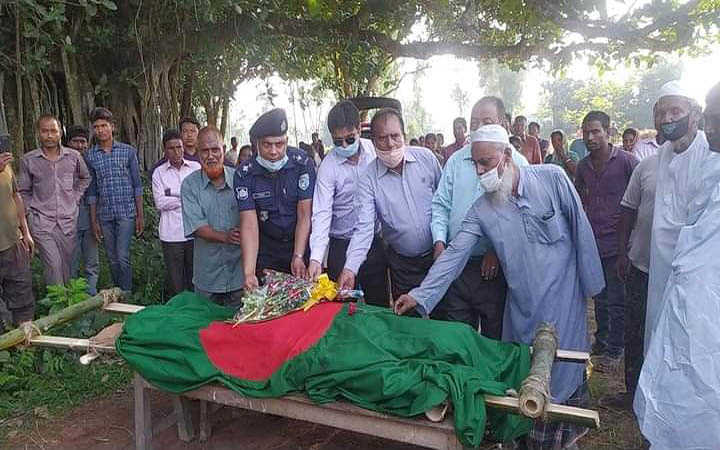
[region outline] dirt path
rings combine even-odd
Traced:
[[[154,449],[221,450],[238,449],[289,450],[293,449],[327,450],[379,449],[390,450],[420,450],[418,447],[295,420],[248,411],[224,408],[212,415],[212,436],[208,442],[200,443],[197,439],[190,443],[184,443],[177,438],[177,427],[171,427],[154,437]],[[29,430],[12,433],[5,446],[11,449],[51,449],[65,450],[88,449],[134,449],[133,441],[132,392],[129,387],[108,397],[99,399],[69,411],[61,417],[36,421]],[[627,449],[640,448],[639,435],[631,413],[627,411],[612,411],[600,409],[602,429],[594,431],[580,441],[581,449]],[[156,391],[151,391],[154,423],[172,412],[170,396]],[[607,390],[614,390],[610,379]],[[197,410],[194,418],[197,429]],[[605,378],[600,373],[594,376]]]
[[[401,444],[364,435],[299,421],[248,411],[223,408],[212,416],[212,435],[208,443],[201,443],[196,439],[189,444],[178,440],[176,427],[172,427],[155,436],[153,443],[155,449],[212,449],[216,450],[235,449],[266,449],[283,450],[287,449],[340,450],[379,448],[391,450],[417,450],[421,447]],[[41,421],[34,424],[31,430],[18,433],[6,442],[8,449],[51,449],[66,450],[89,449],[134,449],[132,408],[133,404],[132,392],[129,388],[107,398],[99,399],[72,410],[60,418]],[[170,396],[152,390],[153,420],[157,421],[172,411]]]

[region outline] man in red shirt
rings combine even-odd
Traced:
[[[538,141],[535,137],[528,135],[526,131],[527,127],[527,117],[520,115],[515,118],[512,129],[515,137],[516,135],[522,142],[521,152],[526,158],[530,164],[542,164],[542,155]]]
[[[464,117],[458,117],[453,120],[453,133],[456,141],[442,148],[442,153],[446,162],[454,152],[462,148],[466,143],[467,123]]]

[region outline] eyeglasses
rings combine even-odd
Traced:
[[[352,136],[350,137],[349,137],[333,139],[333,144],[338,147],[342,146],[344,142],[348,144],[348,145],[352,145],[356,142],[356,137]]]

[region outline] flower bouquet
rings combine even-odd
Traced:
[[[267,269],[265,283],[262,287],[243,295],[243,307],[239,309],[232,320],[235,324],[268,320],[276,318],[298,310],[306,310],[323,301],[344,300],[361,300],[364,292],[356,290],[346,290],[338,291],[337,284],[329,279],[327,274],[322,274],[315,283],[289,274]]]

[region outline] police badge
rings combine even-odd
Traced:
[[[303,174],[299,177],[298,186],[300,189],[304,191],[308,189],[309,185],[309,174],[305,173],[306,174]]]
[[[241,187],[236,188],[236,191],[237,199],[242,201],[247,199],[248,197],[248,191],[247,187],[243,186]]]

